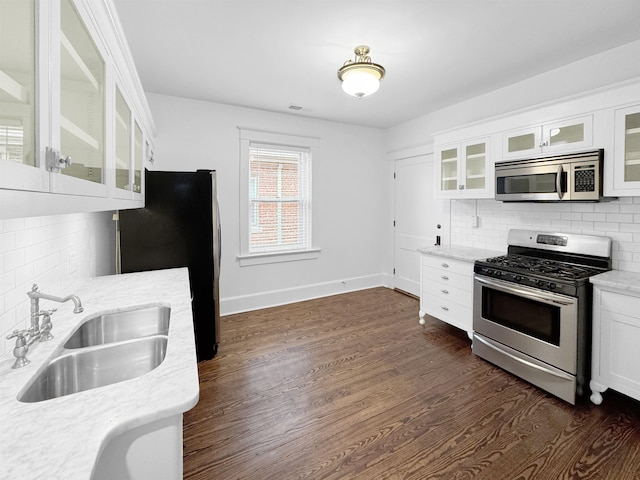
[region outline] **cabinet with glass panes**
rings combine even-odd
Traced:
[[[611,117],[613,121],[613,149],[605,159],[605,195],[612,196],[640,196],[640,104],[614,109]]]
[[[436,193],[439,197],[476,198],[489,198],[493,196],[492,173],[490,167],[490,138],[484,138],[436,147],[436,168],[437,188]]]
[[[45,2],[33,0],[1,0],[0,5],[0,200],[4,206],[0,218],[7,218],[12,215],[30,215],[142,207],[142,173],[144,156],[148,153],[143,147],[152,143],[153,124],[143,92],[135,71],[126,76],[130,81],[116,83],[116,60],[122,72],[129,54],[121,48],[119,27],[112,22],[111,14],[115,11],[111,0],[52,0]],[[51,193],[46,201],[31,202],[25,192]],[[84,197],[70,200],[69,195]],[[104,39],[109,39],[114,44],[106,44]]]
[[[559,153],[565,151],[575,151],[593,146],[593,118],[590,114],[576,118],[564,119],[507,132],[503,134],[502,160],[523,158],[530,156]]]

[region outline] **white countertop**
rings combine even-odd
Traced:
[[[640,273],[616,270],[612,270],[607,272],[590,277],[590,282],[595,285],[603,287],[606,287],[618,290],[626,290],[631,292],[640,293]]]
[[[118,434],[135,427],[187,411],[195,406],[199,397],[198,373],[194,339],[188,272],[186,268],[174,269],[94,278],[76,292],[64,292],[79,295],[85,312],[73,314],[73,303],[58,304],[41,300],[41,308],[58,308],[52,317],[54,339],[48,342],[34,343],[27,356],[32,363],[19,369],[11,369],[14,359],[12,352],[0,357],[0,477],[8,479],[87,480],[91,477],[93,467],[104,445]],[[169,338],[165,359],[157,368],[137,378],[99,388],[36,403],[22,403],[17,400],[17,394],[43,366],[83,319],[105,311],[121,310],[145,304],[167,305],[171,307]]]
[[[506,252],[495,251],[462,246],[454,246],[433,246],[418,248],[419,253],[436,255],[448,258],[471,262],[481,259],[504,255]]]

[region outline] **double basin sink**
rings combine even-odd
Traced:
[[[170,308],[165,306],[145,306],[109,313],[98,314],[87,318],[81,323],[45,367],[32,378],[18,396],[19,401],[29,403],[38,402],[108,385],[139,377],[153,370],[162,363],[166,355],[170,317]]]

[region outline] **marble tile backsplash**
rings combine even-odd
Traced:
[[[596,203],[503,203],[490,199],[468,200],[451,200],[451,244],[476,247],[502,251],[507,251],[507,235],[510,228],[533,229],[551,232],[562,232],[609,236],[612,240],[612,260],[614,269],[635,272],[640,272],[640,197],[624,197],[615,200]],[[478,216],[478,227],[472,227],[472,216]]]
[[[0,220],[0,333],[2,337],[0,344],[0,356],[13,350],[15,340],[6,340],[6,335],[15,329],[27,328],[29,324],[29,304],[26,292],[31,289],[32,283],[37,283],[41,291],[56,295],[68,295],[96,274],[96,219],[96,214],[83,213],[66,215]],[[54,308],[67,308],[67,306],[54,306]],[[55,336],[55,314],[53,318]]]

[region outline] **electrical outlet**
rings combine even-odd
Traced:
[[[471,216],[471,227],[475,227],[474,228],[478,227],[478,220],[479,220],[477,215],[473,215],[475,216]]]

